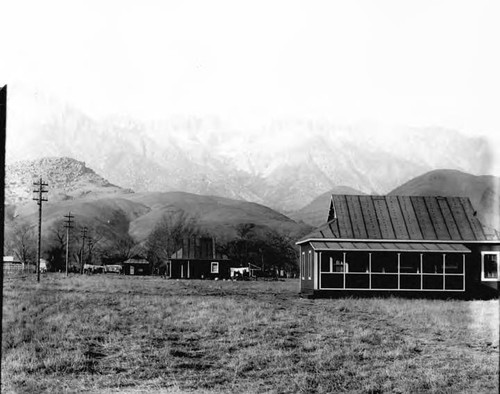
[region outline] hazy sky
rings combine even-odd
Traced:
[[[138,118],[165,118],[177,115],[214,115],[240,122],[281,118],[322,118],[341,123],[368,121],[396,123],[412,126],[439,126],[453,128],[469,134],[492,134],[500,129],[500,1],[379,0],[353,1],[233,1],[123,1],[0,1],[1,25],[0,84],[21,81],[72,103],[96,118],[122,112]]]

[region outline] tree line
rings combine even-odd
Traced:
[[[70,259],[70,271],[74,272],[83,271],[83,264],[114,264],[123,262],[131,258],[145,258],[152,264],[153,272],[159,272],[166,262],[183,244],[183,240],[189,237],[214,237],[217,253],[225,255],[237,266],[256,265],[264,271],[284,270],[289,273],[297,273],[298,250],[294,244],[295,236],[250,223],[243,223],[236,226],[234,235],[221,235],[207,229],[203,229],[196,217],[190,215],[181,210],[165,213],[157,223],[144,241],[138,242],[126,231],[121,232],[111,231],[104,226],[88,225],[87,237],[83,239],[83,226],[78,224],[72,229],[69,244],[71,252]],[[3,255],[11,254],[27,265],[34,264],[36,259],[36,227],[28,222],[19,222],[7,229]],[[43,239],[42,258],[47,260],[51,271],[65,270],[66,236],[63,220],[44,233]]]

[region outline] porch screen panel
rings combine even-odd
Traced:
[[[371,265],[371,269],[373,273],[398,273],[398,254],[395,252],[374,252],[372,254]]]
[[[448,290],[464,290],[464,288],[463,275],[456,275],[452,276],[450,275],[446,275],[445,278],[445,289]]]
[[[460,253],[448,253],[446,254],[445,263],[445,271],[446,275],[453,274],[463,274],[463,257],[464,255]]]
[[[347,252],[345,258],[346,264],[346,268],[345,287],[348,289],[368,289],[370,280],[369,279],[369,253],[364,251],[358,252],[354,251],[352,252]]]
[[[424,253],[423,258],[423,272],[429,274],[443,274],[443,253]]]
[[[369,256],[368,252],[346,252],[346,266],[347,272],[351,273],[355,272],[356,273],[368,273],[369,263]]]
[[[443,279],[444,279],[442,275],[434,275],[424,274],[423,277],[423,289],[430,290],[443,290]]]
[[[368,289],[369,287],[369,274],[363,273],[347,273],[345,278],[346,282],[346,289]]]
[[[395,252],[373,252],[371,259],[371,289],[398,289],[398,254]]]
[[[420,253],[401,253],[400,262],[400,272],[408,274],[416,274],[420,273]]]
[[[400,289],[403,290],[420,290],[421,288],[421,275],[419,274],[409,275],[411,274],[401,274],[400,277]]]
[[[398,274],[375,274],[375,273],[371,275],[371,285],[372,289],[398,289]]]
[[[321,288],[324,289],[340,289],[344,288],[344,274],[342,273],[325,273],[321,274]]]

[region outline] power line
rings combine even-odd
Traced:
[[[37,278],[37,282],[40,282],[40,269],[41,247],[41,234],[42,212],[42,203],[49,200],[42,194],[49,192],[44,188],[48,186],[48,184],[43,182],[42,177],[40,177],[39,181],[32,184],[38,187],[38,189],[33,190],[33,193],[36,193],[36,197],[33,197],[33,200],[35,200],[39,206],[39,211],[38,234],[38,238],[37,257],[36,266]]]
[[[66,218],[66,219],[64,227],[66,228],[66,276],[68,276],[68,267],[69,253],[70,231],[73,227],[72,219],[75,217],[69,212],[68,215],[63,216]]]

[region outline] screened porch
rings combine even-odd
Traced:
[[[440,244],[439,250],[428,250],[426,244],[426,250],[407,250],[401,247],[393,250],[331,250],[318,251],[318,263],[320,267],[318,289],[325,290],[345,289],[350,290],[395,290],[418,291],[465,291],[465,269],[466,253],[471,252],[462,245],[454,245],[449,248]]]

